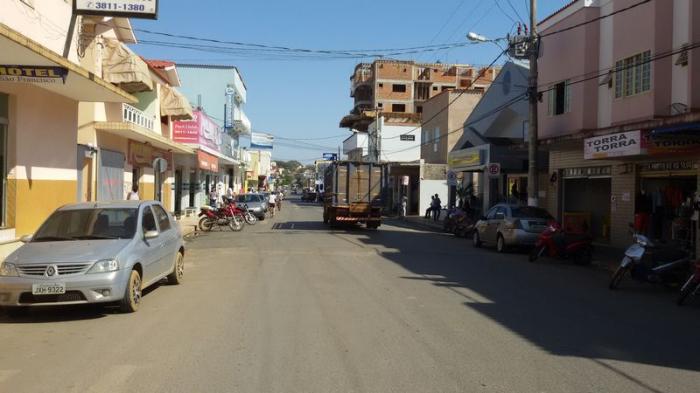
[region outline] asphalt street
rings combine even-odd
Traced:
[[[676,307],[672,290],[624,282],[619,292],[607,290],[608,272],[551,261],[530,264],[524,254],[498,254],[488,249],[475,249],[465,239],[413,229],[391,221],[375,232],[356,227],[331,229],[323,225],[319,206],[287,201],[280,215],[238,232],[214,232],[197,237],[187,244],[185,282],[179,286],[161,285],[147,292],[139,312],[128,315],[103,307],[40,309],[18,319],[0,316],[0,392],[552,392],[700,392],[700,298],[687,307]]]

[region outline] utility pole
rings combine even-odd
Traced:
[[[538,206],[538,195],[539,191],[537,161],[538,155],[538,63],[539,44],[537,33],[536,6],[537,0],[530,0],[530,32],[528,49],[529,51],[529,62],[530,70],[528,95],[529,101],[529,119],[528,142],[528,182],[527,189],[529,206]]]

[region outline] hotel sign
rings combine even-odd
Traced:
[[[0,82],[16,82],[39,83],[61,83],[65,84],[66,78],[68,74],[68,69],[62,67],[52,66],[9,65],[0,65]]]
[[[632,131],[590,138],[585,139],[584,144],[584,159],[600,159],[616,157],[639,155],[642,153],[642,149],[641,130]]]
[[[77,15],[97,15],[119,17],[141,18],[148,19],[157,19],[158,4],[158,0],[112,0],[106,1],[78,0],[74,0],[73,5],[73,13]]]

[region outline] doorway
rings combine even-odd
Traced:
[[[176,214],[180,214],[182,207],[182,170],[178,168],[175,172],[175,200],[174,209]]]
[[[562,214],[564,227],[571,232],[577,232],[590,233],[596,241],[609,241],[610,233],[611,179],[603,177],[599,178],[589,177],[591,178],[565,178],[563,184],[563,210]]]
[[[92,177],[92,164],[93,160],[92,157],[84,157],[83,159],[81,171],[81,194],[80,201],[85,202],[92,201],[92,186],[93,182]]]
[[[189,178],[189,198],[188,202],[189,206],[187,207],[195,207],[195,203],[196,183],[196,172],[194,171],[190,171]]]

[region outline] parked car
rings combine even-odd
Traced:
[[[246,194],[241,194],[236,197],[236,201],[239,207],[244,205],[244,204],[248,206],[248,210],[254,214],[259,220],[264,220],[266,214],[268,209],[268,203],[266,198],[262,194],[252,193]]]
[[[554,219],[545,209],[534,207],[503,203],[494,206],[476,223],[474,232],[472,236],[474,246],[479,247],[483,244],[494,244],[498,252],[503,252],[510,247],[531,246],[535,244],[540,233],[547,227],[548,223]]]
[[[70,204],[58,209],[43,223],[35,234],[21,239],[26,243],[8,256],[0,265],[0,305],[12,313],[24,310],[30,306],[45,306],[90,303],[118,303],[124,312],[138,311],[142,301],[142,290],[166,277],[171,284],[179,284],[183,280],[185,247],[179,227],[158,201],[122,201]]]

